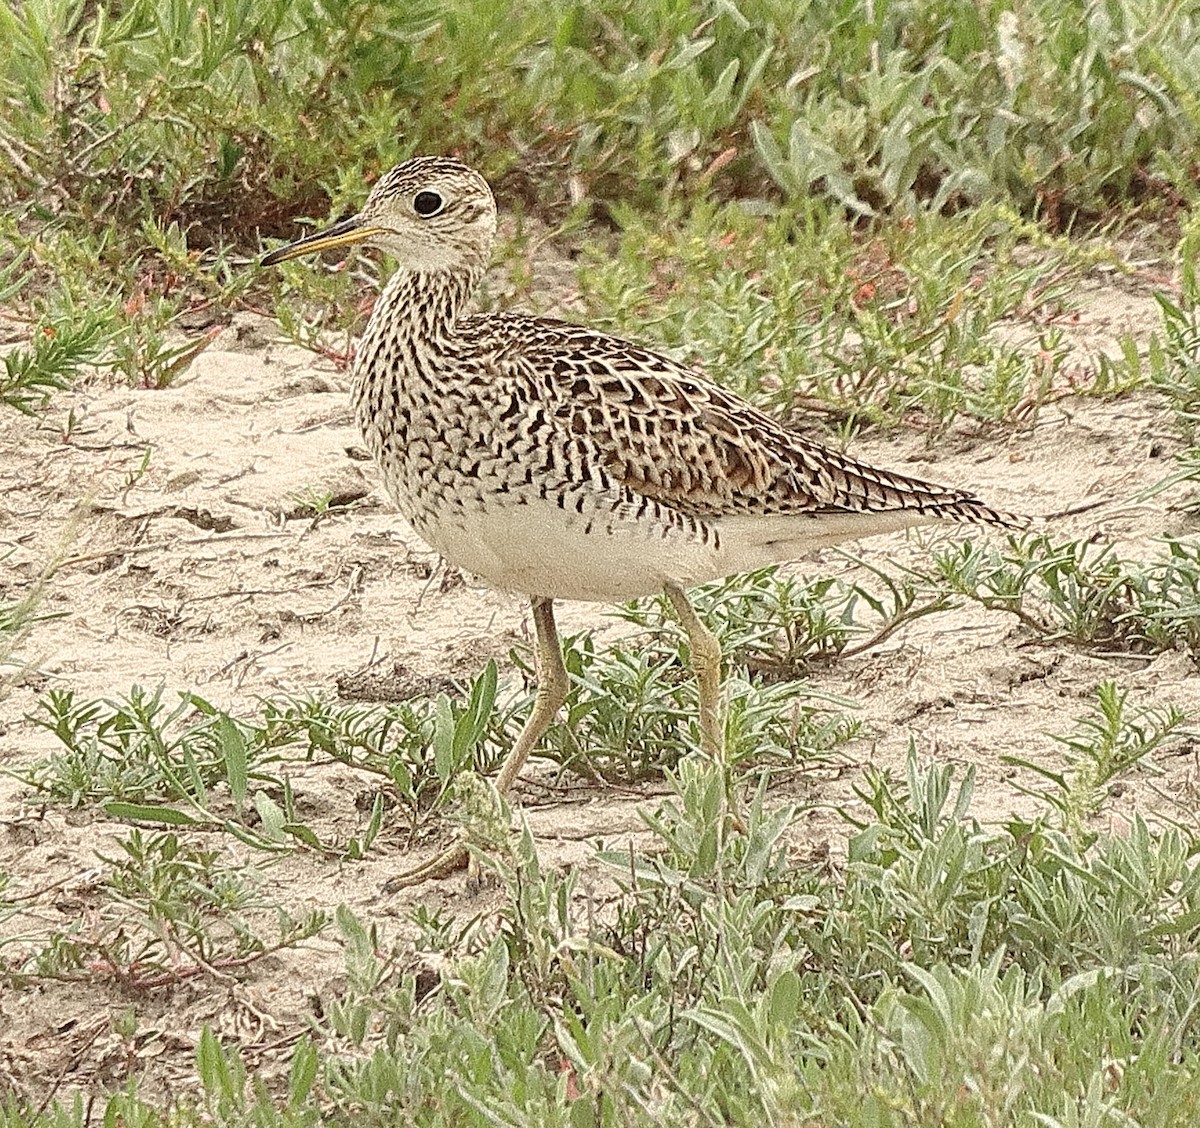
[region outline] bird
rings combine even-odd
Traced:
[[[389,253],[398,265],[384,284],[356,348],[350,392],[356,421],[392,500],[419,536],[450,562],[499,589],[528,597],[535,631],[536,689],[534,708],[495,777],[495,789],[505,795],[565,701],[569,686],[553,609],[556,600],[618,602],[659,593],[666,595],[688,638],[688,655],[698,684],[700,751],[718,762],[723,754],[720,644],[688,601],[687,587],[792,560],[834,543],[940,521],[1021,528],[1026,519],[988,506],[971,492],[871,466],[802,436],[753,404],[668,355],[584,325],[511,311],[467,313],[467,307],[488,266],[499,219],[494,195],[484,175],[451,156],[414,156],[379,177],[358,214],[271,251],[260,260],[264,267],[329,249],[364,243]],[[389,891],[447,875],[467,864],[469,853],[462,838],[436,857],[390,881]]]

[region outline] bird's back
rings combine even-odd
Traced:
[[[672,358],[608,334],[565,322],[513,314],[486,314],[464,320],[463,330],[488,357],[488,367],[495,377],[524,384],[530,399],[552,409],[547,430],[560,443],[583,439],[612,481],[691,516],[707,519],[747,515],[821,515],[909,510],[926,517],[1001,525],[1021,525],[1024,519],[987,507],[971,493],[873,467],[799,435],[747,401]]]

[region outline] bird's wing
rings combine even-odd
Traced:
[[[745,401],[671,358],[612,336],[562,322],[514,315],[489,315],[494,361],[503,375],[537,382],[540,397],[554,399],[553,422],[593,446],[610,478],[637,494],[699,519],[741,514],[817,514],[911,510],[933,517],[986,524],[1021,525],[1024,519],[990,509],[968,492],[877,469],[799,436]]]

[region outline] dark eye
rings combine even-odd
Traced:
[[[436,192],[425,190],[417,193],[413,201],[414,210],[419,216],[426,217],[432,216],[442,209],[444,202],[441,196]]]

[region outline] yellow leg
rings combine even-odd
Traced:
[[[724,776],[728,817],[732,827],[741,834],[747,829],[734,792],[732,770],[726,755],[724,721],[721,705],[721,650],[719,641],[697,615],[683,589],[672,583],[667,583],[664,590],[688,636],[692,665],[698,684],[701,751],[721,768]]]
[[[665,587],[665,592],[688,636],[692,666],[697,679],[699,691],[699,716],[702,751],[716,762],[724,762],[724,727],[721,712],[721,651],[719,641],[698,617],[682,588],[669,582]]]
[[[569,686],[568,675],[563,661],[551,599],[538,597],[531,600],[536,636],[536,664],[538,685],[534,708],[511,751],[503,763],[496,778],[495,787],[501,795],[507,794],[531,752],[543,737],[566,698]],[[385,883],[382,891],[389,893],[427,881],[442,878],[466,866],[470,853],[461,839],[424,864],[398,875]]]
[[[502,796],[507,793],[530,754],[544,736],[567,697],[569,682],[554,618],[552,599],[536,598],[531,602],[536,634],[536,665],[538,685],[534,708],[511,751],[499,770],[495,786]]]

